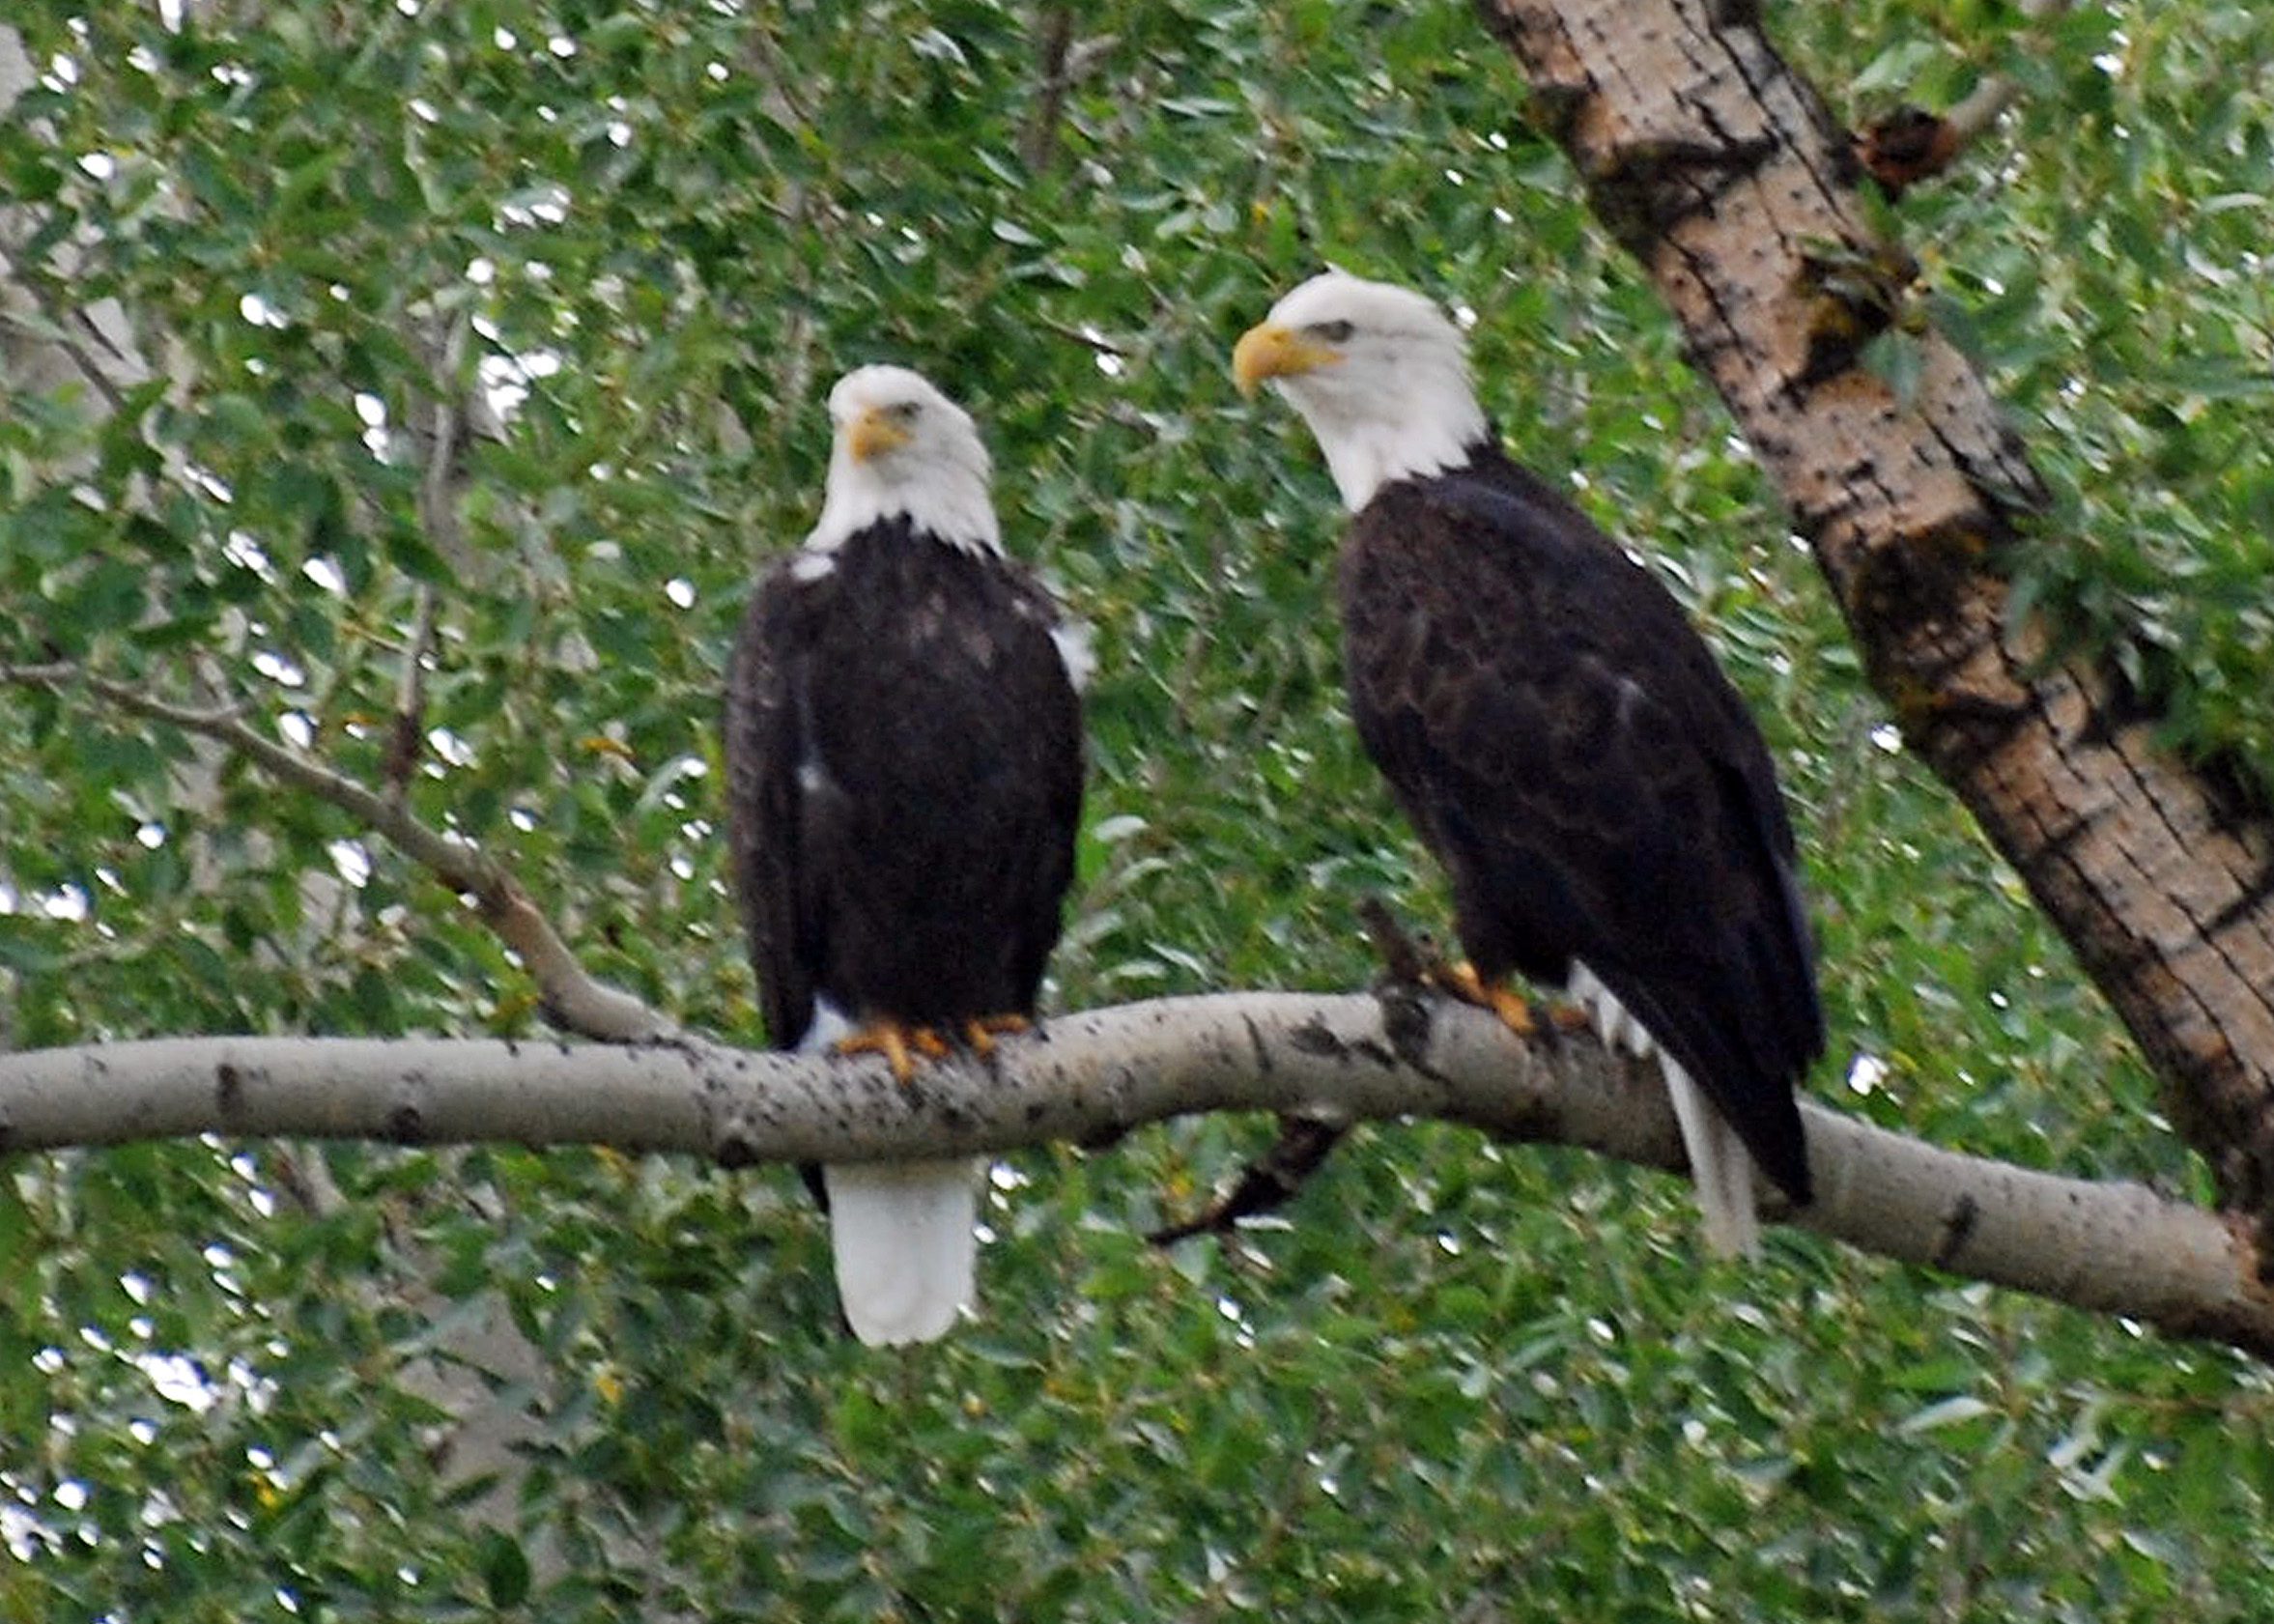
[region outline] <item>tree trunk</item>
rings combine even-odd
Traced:
[[[1682,326],[1693,363],[1714,384],[1793,512],[1908,743],[1961,798],[2102,988],[2168,1087],[2182,1132],[2213,1167],[2224,1202],[2253,1221],[2263,1280],[2274,1241],[2274,820],[2263,792],[2223,762],[2189,763],[2155,744],[2156,717],[2111,670],[2080,660],[2048,663],[2036,630],[2007,628],[2007,588],[1995,560],[2040,500],[2041,484],[1971,363],[1936,331],[1921,334],[1917,387],[1900,391],[1858,361],[1863,346],[1890,323],[1915,272],[1900,248],[1875,237],[1854,189],[1860,177],[1847,131],[1772,47],[1747,5],[1704,0],[1480,0],[1486,19],[1529,75],[1535,116],[1572,157],[1599,217],[1638,260]],[[2026,545],[2060,545],[2040,525]]]

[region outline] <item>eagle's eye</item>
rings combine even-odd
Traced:
[[[1346,319],[1312,324],[1308,330],[1317,337],[1328,343],[1335,344],[1346,343],[1352,335],[1354,330],[1353,324]]]
[[[887,409],[887,413],[895,420],[903,424],[911,423],[920,415],[922,403],[917,401],[909,400],[895,403]]]

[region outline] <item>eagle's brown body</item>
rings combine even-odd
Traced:
[[[733,872],[770,1040],[785,1050],[882,1053],[902,1083],[914,1079],[917,1056],[942,1058],[959,1043],[981,1053],[1034,1014],[1072,869],[1084,772],[1078,689],[1087,656],[1034,576],[1004,554],[990,494],[991,464],[973,418],[918,373],[888,364],[850,371],[831,389],[832,457],[821,513],[806,540],[756,584],[729,667],[725,712],[726,806]],[[847,1326],[872,1346],[927,1341],[945,1334],[976,1300],[979,1160],[956,1157],[807,1169],[829,1216],[834,1270]]]
[[[1026,570],[998,554],[948,546],[892,519],[867,527],[840,544],[822,572],[795,554],[763,578],[749,607],[729,675],[725,736],[730,834],[736,876],[771,1041],[791,1048],[805,1040],[819,997],[855,1024],[881,1019],[955,1031],[972,1018],[1033,1012],[1071,871],[1083,779],[1079,702],[1052,634],[1057,611]]]
[[[1462,468],[1384,484],[1353,518],[1341,556],[1340,584],[1349,691],[1361,738],[1452,883],[1460,940],[1486,982],[1512,972],[1558,987],[1582,964],[1696,1081],[1770,1179],[1798,1202],[1809,1199],[1808,1166],[1793,1089],[1824,1046],[1810,945],[1796,881],[1794,844],[1766,750],[1742,702],[1670,595],[1565,499],[1485,442]]]
[[[1311,425],[1350,519],[1340,569],[1348,679],[1357,728],[1420,834],[1448,869],[1469,967],[1447,967],[1441,983],[1528,1035],[1530,1014],[1499,979],[1515,970],[1586,1003],[1606,1041],[1638,1053],[1655,1048],[1693,1177],[1708,1247],[1728,1257],[1759,1250],[1755,1166],[1798,1202],[1811,1193],[1805,1143],[1794,1093],[1823,1043],[1812,954],[1797,885],[1794,846],[1765,748],[1741,702],[1669,596],[1565,498],[1502,454],[1471,380],[1462,327],[1416,291],[1329,269],[1287,293],[1234,348],[1234,379],[1247,391],[1270,383]]]

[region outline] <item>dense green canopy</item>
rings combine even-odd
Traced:
[[[0,663],[61,659],[249,718],[375,782],[421,590],[437,605],[417,812],[506,858],[591,967],[700,1028],[754,1041],[749,977],[722,879],[716,701],[726,641],[753,565],[811,524],[827,452],[826,384],[866,359],[916,364],[972,408],[991,441],[1009,547],[1043,563],[1098,633],[1091,799],[1057,1007],[1218,987],[1353,987],[1373,972],[1352,909],[1372,890],[1430,922],[1444,901],[1343,717],[1326,574],[1340,515],[1307,435],[1228,385],[1231,339],[1322,259],[1421,285],[1470,313],[1488,400],[1514,446],[1650,556],[1758,710],[1806,852],[1834,1051],[1814,1088],[1848,1111],[2028,1165],[2193,1183],[2145,1072],[2053,935],[1884,721],[1801,547],[1559,157],[1521,122],[1521,79],[1464,9],[1341,2],[535,7],[512,2],[346,9],[282,0],[171,31],[154,9],[17,7],[40,82],[0,131],[10,276],[34,294],[0,342],[102,347],[80,314],[115,299],[157,372],[147,385],[52,394],[13,367],[0,412]],[[1673,1182],[1440,1127],[1361,1133],[1285,1217],[1236,1247],[1151,1252],[1137,1233],[1208,1190],[1264,1130],[1214,1119],[998,1169],[981,1324],[933,1350],[882,1358],[836,1336],[824,1237],[792,1177],[585,1154],[323,1152],[345,1207],[302,1212],[307,1151],[207,1142],[14,1160],[0,1188],[0,1618],[481,1617],[529,1583],[523,1548],[448,1501],[395,1368],[436,1333],[402,1282],[503,1292],[548,1361],[546,1446],[522,1491],[575,1574],[541,1616],[763,1618],[2224,1618],[2274,1610],[2268,1382],[2255,1366],[1780,1234],[1758,1269],[1706,1268]],[[2118,5],[2031,26],[2000,5],[1883,3],[1771,14],[1843,117],[1951,99],[1992,67],[2021,81],[2018,111],[1957,169],[1890,212],[1948,320],[1983,358],[2084,542],[2020,564],[2032,595],[2173,701],[2179,743],[2272,764],[2273,316],[2264,253],[2274,114],[2274,14],[2240,0]],[[527,981],[445,890],[338,814],[84,698],[0,688],[0,1036],[19,1046],[177,1032],[537,1032]],[[422,449],[442,400],[493,390],[506,424],[467,450],[459,535],[440,534]],[[1052,28],[1071,25],[1064,104],[1043,89]]]

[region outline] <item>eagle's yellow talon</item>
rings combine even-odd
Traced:
[[[905,1085],[913,1081],[918,1060],[942,1061],[952,1053],[952,1040],[936,1028],[887,1020],[870,1023],[836,1042],[832,1052],[842,1057],[870,1053],[884,1055],[896,1080]],[[996,1035],[1027,1031],[1033,1026],[1030,1018],[1013,1012],[972,1017],[955,1029],[971,1050],[982,1060],[993,1055]]]
[[[1530,1001],[1507,986],[1486,984],[1472,964],[1466,960],[1431,967],[1429,980],[1448,995],[1492,1012],[1518,1037],[1527,1039],[1536,1035],[1541,1023]],[[1573,1006],[1548,1006],[1547,1020],[1557,1031],[1579,1031],[1588,1028],[1591,1019],[1584,1011]]]
[[[915,1078],[915,1055],[937,1061],[949,1053],[948,1043],[933,1029],[886,1021],[870,1024],[836,1042],[833,1052],[842,1057],[871,1052],[884,1055],[896,1081],[906,1086]]]
[[[1000,1034],[1016,1034],[1031,1030],[1033,1022],[1027,1017],[1016,1013],[1003,1013],[973,1018],[965,1023],[964,1034],[967,1043],[976,1055],[982,1059],[992,1058],[995,1048],[995,1035]]]

